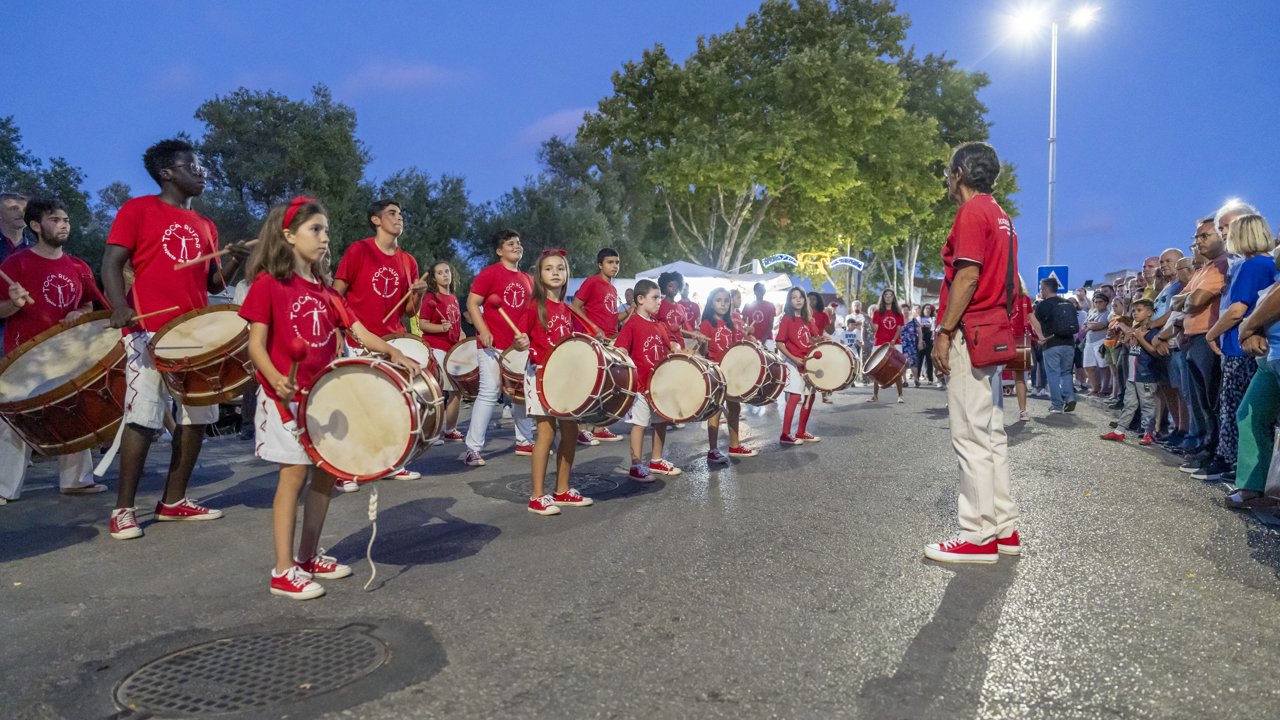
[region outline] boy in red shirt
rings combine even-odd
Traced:
[[[0,319],[4,319],[3,350],[6,355],[24,342],[61,322],[69,325],[91,310],[95,301],[101,308],[106,305],[86,263],[62,251],[72,228],[63,204],[56,200],[33,199],[25,207],[24,219],[37,240],[34,246],[17,250],[0,264],[0,270],[14,283],[8,285],[7,299],[0,301]],[[8,423],[0,421],[0,505],[19,498],[31,456],[31,449]],[[91,450],[58,456],[60,491],[64,494],[89,494],[105,491],[107,486],[93,482]]]
[[[478,360],[480,375],[480,388],[473,406],[466,442],[467,450],[464,462],[469,466],[481,466],[485,464],[481,454],[486,440],[488,427],[501,385],[498,356],[513,344],[517,334],[508,323],[507,319],[519,326],[528,307],[532,292],[532,278],[517,268],[524,253],[520,237],[514,230],[500,230],[491,237],[491,245],[499,260],[480,272],[474,280],[467,298],[467,311],[475,327],[479,346]],[[529,456],[533,453],[533,428],[523,404],[513,404],[512,415],[515,431],[515,454]],[[508,319],[503,318],[499,310],[504,311]]]
[[[182,267],[183,263],[218,249],[218,234],[213,222],[190,209],[193,199],[204,192],[206,172],[189,142],[167,139],[150,147],[144,155],[144,166],[160,187],[160,194],[133,198],[122,206],[111,226],[103,259],[103,284],[112,309],[111,326],[125,329],[127,403],[121,433],[117,506],[111,515],[110,531],[114,539],[132,539],[144,534],[136,522],[134,500],[153,438],[163,429],[164,409],[171,399],[147,347],[153,333],[181,314],[208,306],[208,293],[224,290],[224,276],[233,276],[248,250],[242,241],[227,246],[232,252],[224,269],[216,259]],[[207,424],[217,421],[218,406],[188,406],[179,402],[175,419],[181,427],[173,436],[172,456],[162,498],[155,511],[156,521],[214,520],[221,517],[221,511],[202,507],[184,496],[197,461]],[[127,295],[123,266],[131,261],[135,280]],[[133,323],[132,317],[170,308],[174,308]]]
[[[691,299],[691,290],[687,283],[682,286],[682,298],[678,303],[684,311],[685,322],[683,329],[692,331],[697,329],[702,312],[702,310],[696,302]]]
[[[776,311],[774,304],[763,299],[767,288],[761,283],[756,283],[753,288],[756,300],[745,307],[743,311],[746,320],[751,326],[753,336],[771,349],[774,347],[773,328]]]
[[[631,465],[629,476],[638,482],[652,482],[651,473],[676,476],[682,472],[662,457],[667,422],[660,417],[654,418],[645,395],[653,369],[673,351],[680,351],[681,347],[672,337],[665,324],[654,319],[661,302],[658,287],[653,281],[645,279],[637,282],[634,292],[636,312],[623,326],[615,341],[615,347],[625,352],[636,365],[636,398],[627,419],[632,426],[630,439]],[[645,428],[653,427],[654,437],[651,459],[647,466],[641,461]]]
[[[620,258],[616,250],[604,247],[597,253],[597,261],[600,272],[586,279],[574,295],[572,306],[584,315],[600,329],[605,338],[613,338],[618,334],[619,324],[627,313],[619,312],[617,290],[612,284],[620,269]],[[597,445],[602,441],[610,442],[623,440],[621,436],[613,433],[606,427],[583,427],[578,436],[579,445]]]
[[[390,199],[379,199],[367,207],[366,218],[375,234],[351,245],[343,254],[334,277],[333,289],[345,297],[356,320],[372,333],[381,337],[406,331],[403,318],[417,313],[417,302],[428,287],[426,282],[418,278],[418,264],[413,256],[399,247],[398,239],[403,229],[403,214],[397,201]],[[415,480],[421,477],[420,473],[402,468],[389,476],[401,480]],[[404,296],[411,293],[412,297],[404,302]]]

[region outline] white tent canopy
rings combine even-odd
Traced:
[[[665,272],[678,272],[687,280],[694,278],[726,278],[730,276],[727,272],[685,261],[678,261],[636,273],[635,278],[640,279],[655,279]]]

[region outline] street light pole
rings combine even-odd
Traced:
[[[1056,125],[1058,42],[1058,24],[1055,19],[1051,25],[1051,82],[1050,105],[1049,156],[1047,239],[1047,249],[1046,264],[1052,265],[1054,254],[1054,210],[1056,175]]]

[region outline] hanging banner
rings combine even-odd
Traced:
[[[830,268],[848,267],[860,272],[864,270],[865,266],[864,262],[852,257],[843,256],[833,259],[829,265]]]
[[[765,258],[761,261],[763,266],[767,266],[775,264],[787,264],[793,266],[795,266],[799,264],[796,258],[790,255],[780,253]]]

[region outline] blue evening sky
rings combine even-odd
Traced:
[[[646,0],[642,2],[263,2],[259,0],[183,3],[137,0],[125,4],[53,1],[20,4],[8,12],[0,114],[15,115],[29,148],[42,157],[62,155],[85,171],[92,189],[122,179],[140,193],[153,190],[139,160],[146,145],[181,130],[200,134],[192,113],[201,101],[242,86],[300,97],[321,81],[358,112],[358,135],[373,152],[370,174],[377,179],[405,166],[465,175],[473,201],[492,200],[536,171],[535,148],[552,133],[571,134],[583,112],[609,93],[611,72],[656,42],[683,60],[699,35],[727,30],[759,5],[751,0]],[[1280,148],[1274,128],[1280,116],[1280,1],[1098,0],[1100,19],[1084,33],[1063,27],[1060,48],[1057,262],[1071,264],[1073,285],[1113,269],[1139,266],[1142,256],[1189,242],[1194,218],[1239,195],[1280,221]],[[982,95],[994,124],[992,140],[1002,156],[1020,167],[1022,264],[1037,265],[1045,259],[1049,67],[1048,28],[1033,45],[1007,39],[1004,17],[1022,3],[999,0],[903,0],[899,7],[913,19],[908,41],[922,52],[944,52],[966,69],[986,71],[993,81]],[[1075,4],[1058,1],[1059,12],[1066,15]]]

